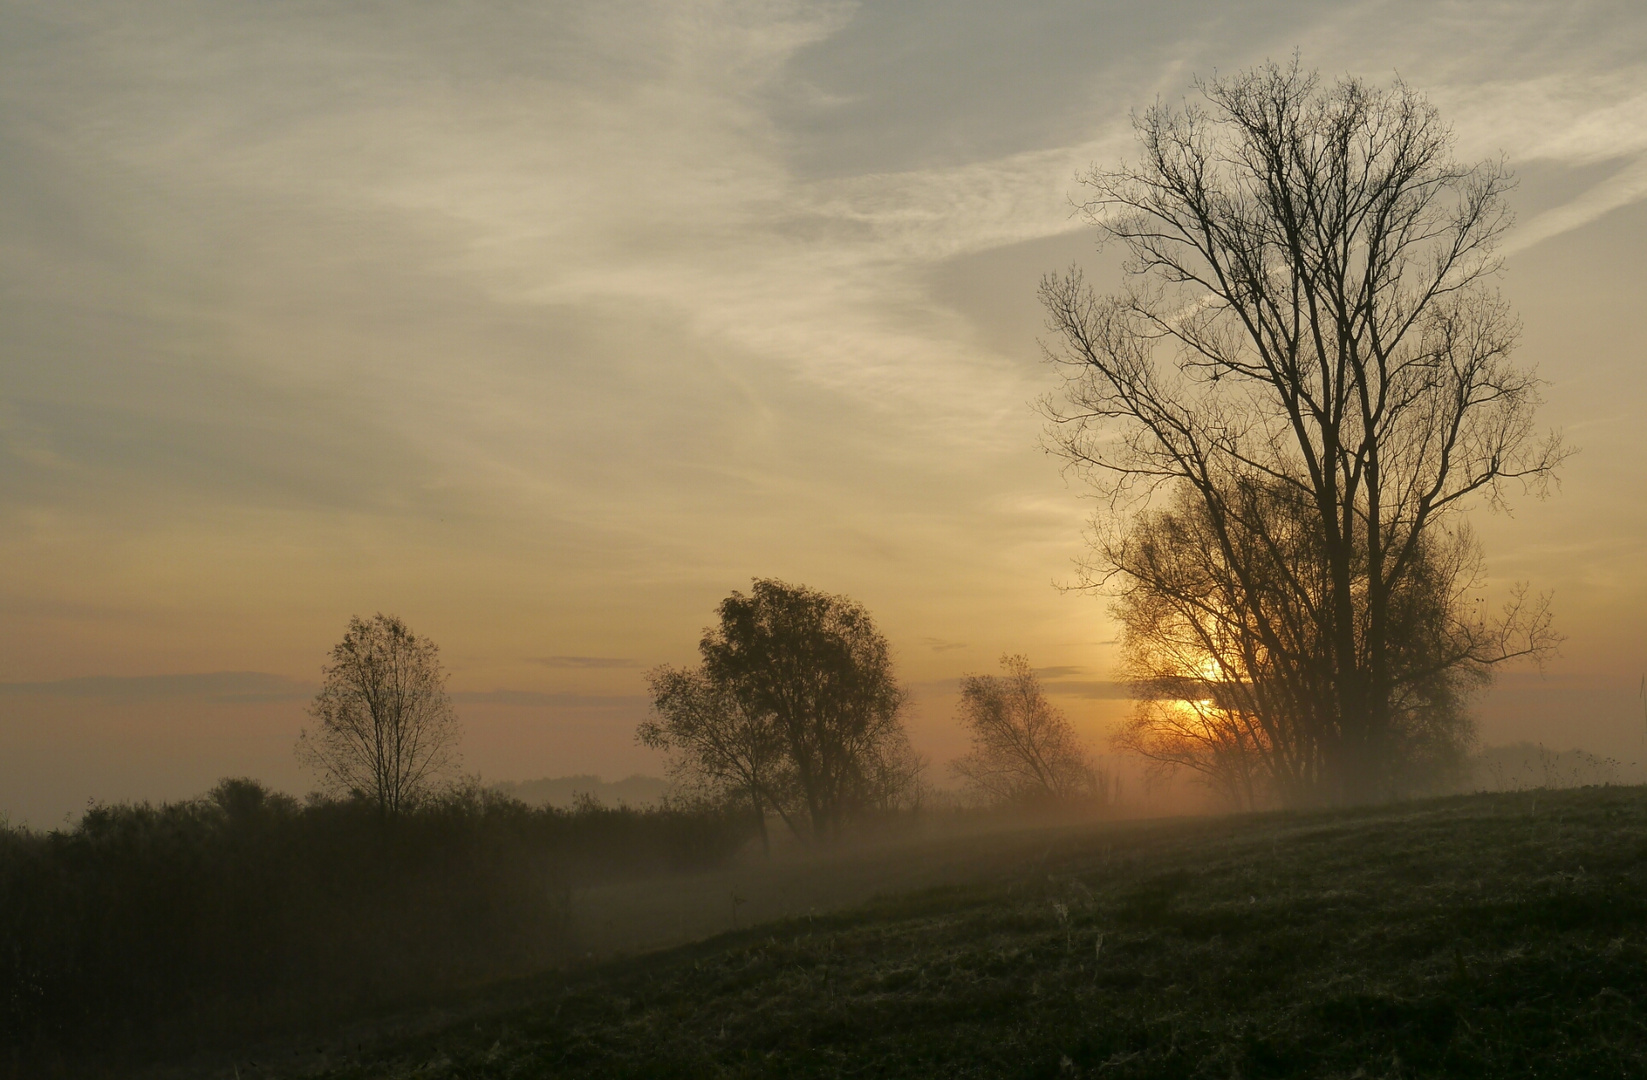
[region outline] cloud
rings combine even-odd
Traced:
[[[1647,155],[1627,165],[1570,201],[1540,214],[1515,229],[1505,241],[1502,250],[1507,255],[1525,250],[1543,241],[1588,224],[1610,212],[1647,198]]]
[[[1047,690],[1051,693],[1094,700],[1129,700],[1135,697],[1131,688],[1127,683],[1103,680],[1089,680],[1081,681],[1071,680],[1048,683]]]
[[[968,643],[952,641],[937,637],[928,636],[921,639],[922,643],[934,652],[941,653],[965,648]]]
[[[1491,691],[1511,691],[1515,693],[1541,688],[1548,689],[1561,689],[1576,687],[1592,690],[1633,691],[1640,687],[1641,674],[1537,671],[1512,671],[1496,672],[1491,685]]]
[[[53,681],[0,683],[0,696],[34,696],[98,700],[107,703],[128,703],[169,700],[193,700],[221,704],[245,704],[309,700],[318,690],[317,685],[269,673],[238,671],[130,677],[106,676],[86,676]]]
[[[1323,65],[1399,56],[1414,79],[1435,83],[1460,131],[1516,154],[1585,160],[1647,146],[1639,69],[1573,44],[1551,51],[1569,16],[1511,3],[1468,25],[1471,52],[1521,64],[1512,78],[1451,60],[1433,30],[1453,17],[1415,4],[1351,4],[1303,18],[1295,5],[1267,5],[1236,20],[1211,3],[1106,12],[1056,0],[1010,11],[986,4],[638,3],[484,9],[468,20],[417,7],[391,30],[345,9],[92,7],[71,19],[44,8],[14,14],[13,46],[0,89],[22,124],[12,193],[31,192],[18,278],[62,305],[74,296],[156,320],[137,365],[96,340],[40,330],[29,366],[37,386],[7,441],[30,468],[32,498],[117,473],[121,490],[144,478],[273,502],[301,493],[330,509],[431,510],[484,488],[498,506],[555,505],[568,520],[624,516],[601,496],[615,488],[578,448],[619,408],[641,440],[600,457],[607,472],[647,459],[699,465],[694,479],[768,483],[785,456],[763,453],[733,467],[738,448],[780,442],[795,423],[795,390],[830,388],[807,408],[899,422],[874,425],[874,451],[914,487],[952,451],[987,454],[1021,436],[1033,380],[977,350],[968,314],[934,301],[925,270],[947,259],[1083,229],[1068,206],[1075,172],[1132,151],[1127,109],[1186,92],[1189,74],[1287,53],[1302,34]],[[1524,245],[1641,195],[1624,177],[1517,234]],[[694,442],[671,407],[707,378],[722,399],[690,402],[717,442]],[[1605,4],[1583,16],[1616,43],[1630,23]],[[611,331],[638,316],[659,328],[657,343]],[[208,273],[214,243],[243,254]],[[674,476],[638,481],[667,500]],[[281,309],[304,312],[302,329],[269,318]],[[671,340],[669,364],[636,363]],[[1514,44],[1541,41],[1533,61],[1517,61]],[[60,310],[41,327],[86,324]],[[66,373],[56,356],[97,357]],[[94,206],[95,229],[72,228]],[[155,272],[119,273],[135,259]]]
[[[1082,698],[1092,700],[1130,700],[1134,696],[1130,687],[1127,683],[1104,680],[1083,680],[1063,678],[1063,673],[1078,673],[1087,669],[1077,666],[1054,666],[1035,669],[1036,673],[1045,676],[1049,673],[1056,673],[1047,678],[1043,685],[1046,692],[1053,696]],[[909,685],[914,689],[931,694],[956,694],[960,688],[960,678],[919,681]]]

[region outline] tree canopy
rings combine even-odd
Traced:
[[[919,765],[908,745],[901,720],[906,695],[896,680],[887,643],[864,608],[848,598],[774,580],[759,579],[747,594],[735,591],[718,606],[719,623],[706,630],[699,647],[703,662],[696,670],[661,668],[650,675],[656,719],[641,726],[639,737],[647,744],[682,751],[676,767],[738,792],[756,808],[772,807],[800,834],[815,840],[835,836],[844,820],[864,810],[889,807],[910,791]]]

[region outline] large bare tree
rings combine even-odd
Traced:
[[[323,671],[323,685],[308,711],[317,729],[302,731],[296,748],[299,759],[320,774],[324,785],[336,792],[371,799],[386,817],[401,813],[457,768],[458,723],[445,688],[445,678],[435,643],[412,633],[401,619],[379,613],[367,621],[355,616]]]
[[[1200,103],[1152,107],[1135,120],[1142,157],[1132,165],[1089,173],[1087,214],[1128,255],[1124,290],[1101,298],[1074,272],[1044,280],[1041,292],[1055,336],[1048,352],[1067,372],[1064,401],[1049,403],[1055,448],[1094,481],[1113,513],[1097,527],[1097,581],[1119,585],[1129,663],[1139,679],[1202,683],[1191,702],[1251,727],[1251,739],[1219,750],[1256,758],[1290,798],[1366,799],[1388,794],[1408,766],[1410,736],[1447,696],[1496,663],[1552,647],[1547,609],[1518,595],[1497,618],[1477,617],[1463,595],[1478,582],[1479,560],[1457,514],[1476,500],[1499,505],[1513,488],[1542,492],[1562,453],[1558,438],[1534,433],[1538,380],[1511,360],[1518,324],[1491,284],[1511,179],[1501,163],[1458,164],[1450,131],[1424,97],[1399,82],[1384,90],[1350,78],[1329,84],[1294,63],[1198,83]],[[1139,510],[1158,494],[1172,499],[1171,520]],[[1207,589],[1184,588],[1187,569],[1202,574]]]

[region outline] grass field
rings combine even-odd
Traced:
[[[977,863],[957,862],[967,847],[950,840],[947,885],[891,895],[825,915],[783,918],[645,956],[606,960],[506,987],[441,1028],[356,1046],[333,1045],[301,1066],[243,1058],[219,1075],[374,1077],[1188,1077],[1647,1076],[1647,789],[1618,787],[1458,797],[1361,811],[1122,823],[1001,834],[976,842]],[[913,854],[886,849],[862,857],[862,866],[906,865]]]

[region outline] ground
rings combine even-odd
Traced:
[[[924,849],[949,851],[943,885],[890,894],[840,911],[768,921],[660,952],[603,960],[511,985],[419,1033],[327,1048],[298,1062],[243,1057],[216,1075],[348,1078],[661,1077],[1531,1077],[1647,1076],[1647,789],[1611,787],[1466,796],[1362,810],[1021,829]],[[916,859],[895,845],[809,870],[836,879],[850,866],[888,871]]]

